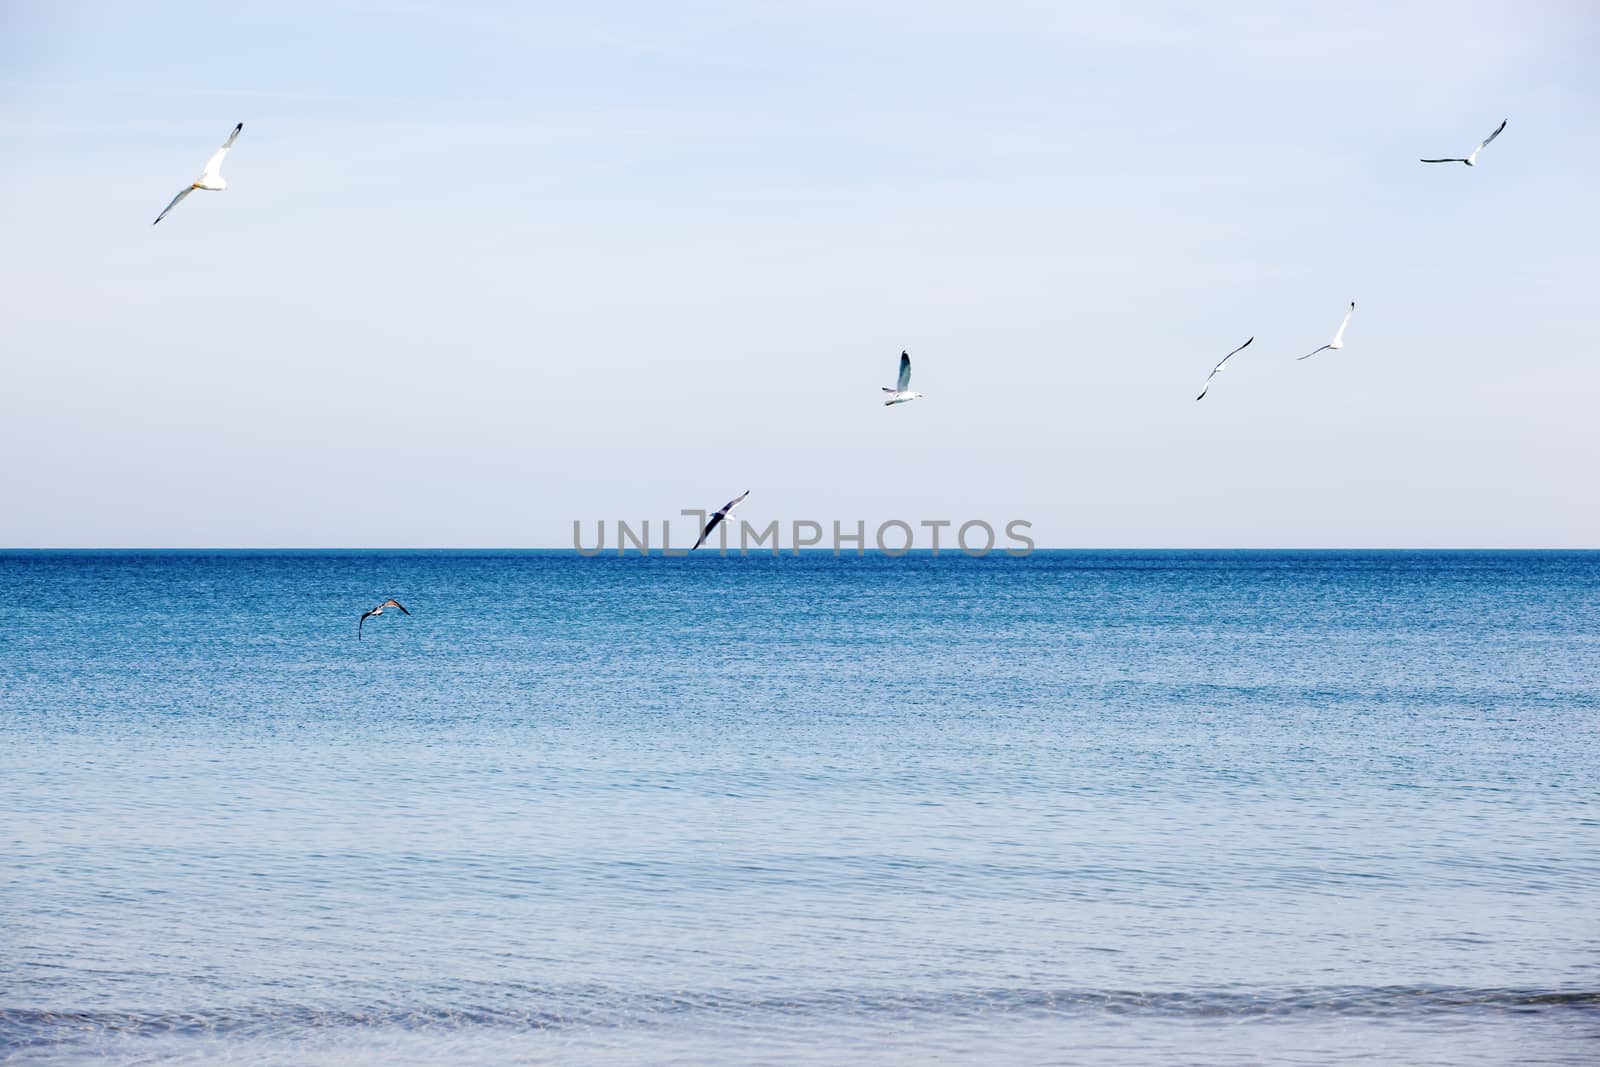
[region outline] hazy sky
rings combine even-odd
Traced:
[[[0,3],[0,546],[567,546],[573,519],[662,518],[752,489],[746,519],[1030,519],[1041,546],[1600,546],[1600,262],[1599,20],[1586,3],[836,3],[481,5],[437,3]],[[239,120],[246,128],[225,168],[230,191],[193,195],[157,228],[149,223]],[[878,401],[906,347],[923,400],[887,410]],[[1464,155],[1504,117],[1511,125],[1474,169],[1418,164],[1418,156]],[[1350,299],[1360,304],[1343,351],[1293,359],[1329,339]],[[1203,403],[1193,399],[1214,361],[1255,334]]]

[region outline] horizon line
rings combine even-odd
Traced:
[[[764,548],[741,551],[734,549],[667,556],[659,549],[618,551],[609,547],[598,554],[583,555],[571,546],[384,546],[156,545],[78,546],[0,546],[0,555],[11,553],[244,553],[532,553],[569,554],[583,558],[695,558],[700,555],[721,558],[820,555],[844,557],[874,555],[896,558],[906,555],[934,555],[931,547],[915,547],[893,554],[869,547],[859,553],[824,547],[784,548],[776,553]],[[1044,552],[1600,552],[1600,546],[1528,545],[1139,545],[1124,546],[1092,545],[1037,545],[1028,554]],[[970,555],[952,546],[938,549],[940,556]],[[1007,556],[1006,550],[996,546],[987,556]]]

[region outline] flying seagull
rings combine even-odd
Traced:
[[[1475,161],[1480,152],[1496,138],[1506,127],[1508,120],[1503,120],[1501,124],[1482,142],[1475,148],[1469,157],[1465,158],[1423,159],[1420,162],[1431,163],[1463,162],[1468,167],[1475,166]]]
[[[373,609],[363,614],[358,623],[358,640],[360,640],[366,618],[383,615],[385,608],[394,607],[409,616],[410,612],[395,599],[388,599]]]
[[[1201,392],[1196,399],[1203,399],[1209,389],[1210,384],[1215,375],[1223,371],[1229,359],[1254,341],[1252,337],[1232,351],[1217,364],[1206,380]]]
[[[913,392],[908,389],[911,372],[910,358],[908,352],[903,351],[900,360],[897,387],[883,387],[881,391],[891,395],[883,401],[886,406],[907,402],[925,396],[919,392]]]
[[[227,181],[220,176],[220,168],[227,153],[238,137],[243,127],[242,122],[237,124],[225,142],[208,160],[199,179],[180,191],[154,221],[153,225],[158,223],[175,207],[194,190],[221,191],[227,189]]]
[[[1355,303],[1351,302],[1349,309],[1335,336],[1331,342],[1302,357],[1297,357],[1297,360],[1303,360],[1315,355],[1324,350],[1337,350],[1343,347],[1343,339],[1345,331],[1349,324],[1355,309]]]
[[[750,491],[748,489],[743,493],[735,498],[711,515],[695,544],[691,550],[698,549],[706,540],[710,534],[726,517],[730,512],[748,496]]]

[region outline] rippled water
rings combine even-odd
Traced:
[[[1600,1052],[1600,553],[1039,553],[1030,558],[582,559],[569,554],[19,554],[0,556],[0,1051],[13,1062],[484,1063],[1014,1062],[1175,1063],[1589,1063]],[[392,594],[414,612],[371,620],[357,643],[356,614]]]

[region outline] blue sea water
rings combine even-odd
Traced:
[[[9,1063],[1096,1063],[1596,1063],[1600,1052],[1600,553],[1039,552],[1030,557],[580,558],[572,553],[137,553],[0,555],[0,1057]],[[390,595],[412,610],[371,619],[357,641],[357,614]]]

